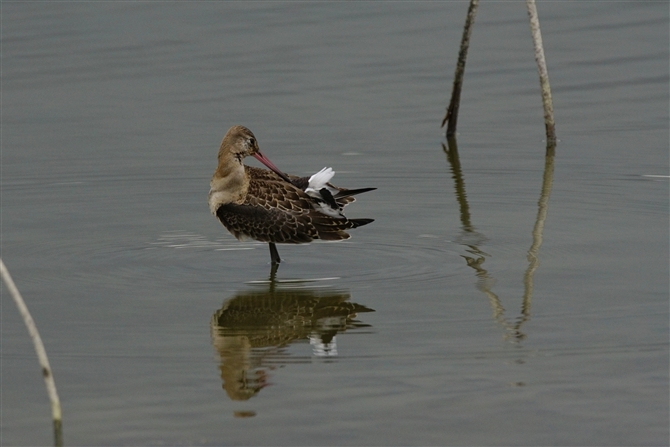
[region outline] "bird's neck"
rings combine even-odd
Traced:
[[[232,153],[227,153],[219,157],[219,164],[210,182],[209,203],[211,212],[215,214],[219,206],[226,204],[235,203],[239,204],[243,202],[246,196],[249,184],[249,180],[242,162],[235,157]]]

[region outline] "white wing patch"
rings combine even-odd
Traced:
[[[309,181],[308,186],[305,191],[308,194],[313,197],[321,198],[320,190],[326,186],[329,190],[331,189],[327,187],[327,183],[331,180],[335,173],[330,167],[325,167],[315,174],[310,177]]]
[[[324,167],[323,169],[310,177],[305,193],[319,200],[313,204],[315,209],[329,216],[339,218],[344,218],[340,207],[334,208],[325,200],[321,190],[325,188],[331,195],[330,201],[333,202],[332,194],[336,194],[337,190],[329,186],[328,183],[336,173],[329,167]]]

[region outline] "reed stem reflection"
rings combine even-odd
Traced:
[[[289,355],[287,346],[296,343],[311,343],[313,356],[331,358],[337,355],[336,335],[345,331],[363,328],[370,326],[355,319],[358,313],[373,312],[374,310],[360,304],[349,302],[351,295],[347,291],[318,288],[306,288],[293,284],[289,286],[271,280],[266,287],[242,291],[225,301],[222,307],[214,313],[211,319],[211,335],[213,345],[220,357],[220,371],[223,388],[231,400],[244,401],[255,396],[269,384],[272,371],[287,364],[312,360]]]
[[[443,150],[447,156],[455,186],[456,199],[459,204],[462,234],[456,240],[467,248],[466,251],[474,256],[462,255],[468,266],[474,270],[477,278],[477,288],[487,296],[493,313],[493,319],[503,326],[506,331],[506,338],[510,338],[515,341],[519,341],[527,337],[521,329],[523,325],[530,317],[530,312],[533,289],[533,279],[535,271],[539,265],[539,249],[542,243],[542,236],[548,210],[548,205],[553,179],[555,147],[555,142],[549,142],[547,146],[542,187],[538,204],[538,212],[532,235],[532,243],[527,256],[529,265],[525,272],[523,280],[524,286],[524,291],[520,314],[514,323],[510,322],[505,316],[505,310],[499,297],[492,290],[495,280],[483,266],[486,259],[489,255],[478,246],[488,240],[485,236],[477,231],[472,223],[462,170],[459,158],[456,137],[450,136],[447,141],[448,147],[442,144]]]
[[[543,240],[543,232],[548,210],[548,204],[553,182],[555,147],[555,141],[550,141],[547,146],[545,157],[545,162],[542,187],[539,201],[538,202],[538,212],[532,234],[532,244],[528,251],[527,259],[529,263],[528,267],[524,275],[524,293],[521,311],[521,316],[515,326],[520,326],[529,318],[530,314],[531,301],[534,285],[533,280],[535,271],[539,265],[539,250]]]

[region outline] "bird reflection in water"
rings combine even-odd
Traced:
[[[294,283],[291,288],[270,280],[268,290],[253,289],[241,292],[224,302],[223,307],[215,312],[211,320],[211,332],[213,345],[220,356],[221,362],[219,367],[224,389],[231,400],[245,401],[259,393],[261,389],[269,385],[270,372],[289,363],[304,362],[310,360],[291,356],[287,350],[288,346],[295,343],[311,343],[313,356],[331,358],[337,355],[336,335],[344,331],[370,327],[355,319],[358,313],[375,311],[357,303],[349,302],[350,292],[323,288],[298,288]]]

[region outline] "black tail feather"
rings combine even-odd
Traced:
[[[334,195],[335,199],[347,197],[355,195],[374,190],[378,189],[376,188],[361,188],[359,189],[347,189],[339,191],[338,193]]]
[[[348,220],[354,224],[353,228],[357,228],[357,227],[366,225],[374,221],[374,219],[368,218],[361,218],[357,219],[350,219]]]

